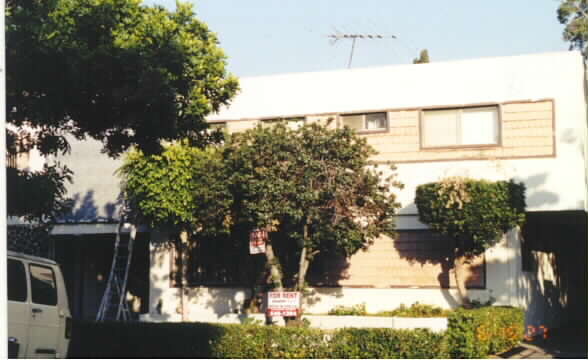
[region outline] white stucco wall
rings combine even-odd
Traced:
[[[305,313],[324,314],[338,305],[349,306],[365,303],[367,311],[372,313],[394,309],[402,304],[409,305],[416,302],[439,306],[443,308],[455,308],[459,304],[456,289],[404,288],[314,288],[306,299]],[[511,231],[502,241],[486,253],[486,289],[469,289],[468,294],[471,298],[484,302],[493,296],[496,305],[522,306],[526,304],[521,294],[521,269],[520,244],[517,231]],[[194,287],[185,289],[184,306],[184,321],[219,321],[228,314],[240,312],[244,302],[248,296],[248,290],[244,288],[222,288]],[[181,321],[180,301],[180,289],[170,287],[169,279],[171,255],[168,249],[152,244],[151,250],[150,297],[149,315],[152,320]],[[158,243],[167,236],[162,233],[152,234],[154,243]]]
[[[211,121],[228,121],[284,116],[371,111],[389,109],[414,108],[546,99],[553,99],[555,108],[556,158],[511,160],[434,162],[397,165],[400,178],[407,188],[399,194],[403,205],[402,214],[417,214],[411,205],[416,185],[450,175],[467,175],[480,178],[499,179],[514,178],[527,184],[528,210],[587,210],[586,161],[586,103],[584,85],[584,66],[580,52],[556,52],[550,53],[409,65],[398,65],[381,67],[255,77],[240,79],[241,92],[231,103],[230,107],[222,109],[219,113],[209,117]]]
[[[465,176],[495,180],[513,179],[524,182],[527,188],[527,206],[529,211],[585,210],[587,206],[586,165],[586,103],[584,87],[584,66],[578,51],[424,64],[246,78],[241,79],[241,92],[229,107],[210,117],[211,121],[251,120],[270,117],[352,112],[448,105],[461,105],[544,99],[554,99],[556,157],[529,159],[472,161],[454,161],[398,164],[399,180],[406,185],[398,194],[402,207],[397,223],[399,229],[421,229],[426,227],[418,221],[414,198],[415,190],[418,185],[450,176]],[[542,294],[537,286],[538,276],[522,272],[519,234],[512,230],[500,243],[486,253],[486,289],[469,290],[470,297],[484,302],[492,295],[498,304],[527,307],[527,324],[551,325],[541,309]],[[305,310],[310,313],[325,313],[337,305],[348,306],[365,303],[369,312],[391,310],[403,303],[407,305],[417,302],[451,308],[457,305],[455,289],[383,288],[320,288],[315,290]],[[187,290],[184,299],[184,319],[190,321],[218,321],[228,313],[238,311],[248,294],[245,288],[192,288]],[[177,321],[182,319],[178,307],[180,297],[179,290],[169,287],[169,254],[166,250],[152,248],[150,319]],[[546,316],[557,318],[556,312]]]

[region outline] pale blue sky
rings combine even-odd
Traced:
[[[229,70],[239,77],[284,73],[316,71],[347,68],[352,40],[342,40],[332,45],[326,36],[335,32],[348,33],[395,35],[398,39],[368,40],[357,40],[352,68],[411,63],[422,48],[428,49],[431,61],[439,61],[567,50],[569,45],[562,40],[562,25],[557,21],[556,12],[559,2],[555,0],[412,0],[192,0],[197,17],[207,23],[210,29],[217,34],[221,45],[228,57]],[[146,5],[155,3],[170,7],[175,7],[175,0],[145,0]]]

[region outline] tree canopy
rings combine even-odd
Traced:
[[[303,288],[306,271],[314,256],[321,252],[336,251],[348,256],[368,246],[380,234],[393,232],[395,226],[393,217],[399,205],[392,190],[399,186],[392,168],[391,176],[387,177],[369,165],[369,157],[375,152],[364,139],[357,136],[349,129],[332,129],[316,124],[306,125],[292,130],[281,123],[270,127],[259,127],[229,136],[224,145],[201,150],[191,147],[187,143],[170,145],[161,155],[145,155],[138,151],[130,153],[120,171],[124,181],[125,196],[132,206],[153,226],[172,228],[195,235],[204,235],[209,239],[233,231],[233,241],[242,241],[248,238],[240,233],[261,229],[270,232],[266,255],[276,288],[284,287],[280,256],[273,252],[273,242],[279,238],[289,243],[292,252],[289,257],[299,257],[299,268],[290,283],[297,281],[296,287]],[[188,241],[199,241],[202,236],[192,236]]]
[[[37,0],[25,1],[7,0],[6,7],[7,122],[13,127],[7,134],[7,152],[14,154],[37,148],[44,156],[70,151],[68,135],[79,139],[92,138],[102,142],[104,151],[114,158],[133,146],[145,154],[156,154],[162,151],[161,143],[183,139],[192,145],[201,146],[220,140],[220,133],[204,131],[207,127],[205,117],[229,102],[238,90],[238,81],[226,71],[226,58],[219,46],[217,38],[195,15],[190,5],[178,2],[174,12],[159,6],[142,6],[140,0]],[[65,211],[67,204],[63,181],[72,177],[67,167],[52,165],[44,171],[33,174],[22,171],[9,170],[8,189],[22,188],[9,201],[8,211],[9,215],[50,215]],[[26,190],[22,187],[32,183],[50,185],[42,191]],[[50,207],[48,199],[55,200]]]
[[[570,49],[579,49],[581,52],[585,59],[587,55],[586,45],[588,40],[588,1],[584,0],[563,0],[557,10],[557,16],[560,23],[565,25],[563,36],[564,40],[570,42]]]
[[[123,180],[124,196],[133,209],[137,210],[144,222],[155,227],[205,234],[216,234],[228,232],[230,224],[230,209],[232,198],[227,185],[220,152],[214,148],[203,150],[180,143],[166,146],[162,154],[146,155],[139,151],[130,152],[119,172]]]
[[[413,64],[418,64],[429,63],[430,61],[427,49],[423,49],[419,54],[419,57],[414,59],[413,60]]]
[[[314,123],[295,130],[280,123],[271,127],[258,127],[232,136],[226,147],[225,154],[236,210],[240,221],[250,224],[251,228],[267,229],[270,233],[269,246],[272,241],[272,232],[281,233],[290,241],[295,243],[300,259],[297,273],[297,289],[302,289],[308,264],[317,253],[332,248],[347,256],[369,246],[381,233],[392,233],[394,229],[393,217],[399,205],[392,190],[400,185],[393,175],[385,179],[381,173],[369,166],[369,157],[375,153],[364,138],[357,137],[350,128],[332,129]],[[272,274],[275,285],[281,285],[279,269],[280,261],[270,250],[268,254],[268,263],[273,266]]]
[[[69,146],[65,135],[71,134],[78,138],[90,137],[103,142],[105,151],[112,156],[117,156],[133,145],[147,153],[154,153],[160,150],[160,141],[187,138],[197,143],[205,141],[202,130],[206,128],[204,117],[230,101],[238,87],[236,79],[225,71],[226,60],[215,35],[201,22],[196,19],[190,5],[178,2],[174,12],[158,6],[141,6],[140,0],[46,0],[18,1],[10,0],[6,3],[7,120],[20,128],[28,126],[39,131],[31,144],[45,154],[67,151]]]
[[[512,180],[495,182],[459,177],[450,177],[437,182],[419,185],[416,191],[415,203],[417,207],[420,221],[430,226],[432,230],[450,237],[455,241],[454,262],[456,281],[459,292],[465,305],[470,301],[465,294],[465,279],[463,279],[463,265],[469,258],[483,253],[487,249],[497,244],[505,233],[514,228],[523,224],[525,217],[525,185]]]

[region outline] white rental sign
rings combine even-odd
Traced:
[[[300,292],[269,292],[268,295],[268,299],[267,316],[298,316],[300,309]]]

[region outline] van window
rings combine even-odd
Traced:
[[[27,298],[27,283],[25,270],[24,265],[21,261],[16,260],[12,259],[8,259],[8,267],[7,271],[8,279],[8,301],[14,301],[25,302]]]
[[[29,268],[31,276],[31,284],[32,302],[36,304],[47,305],[57,305],[57,293],[55,277],[53,270],[48,267],[31,264]]]

